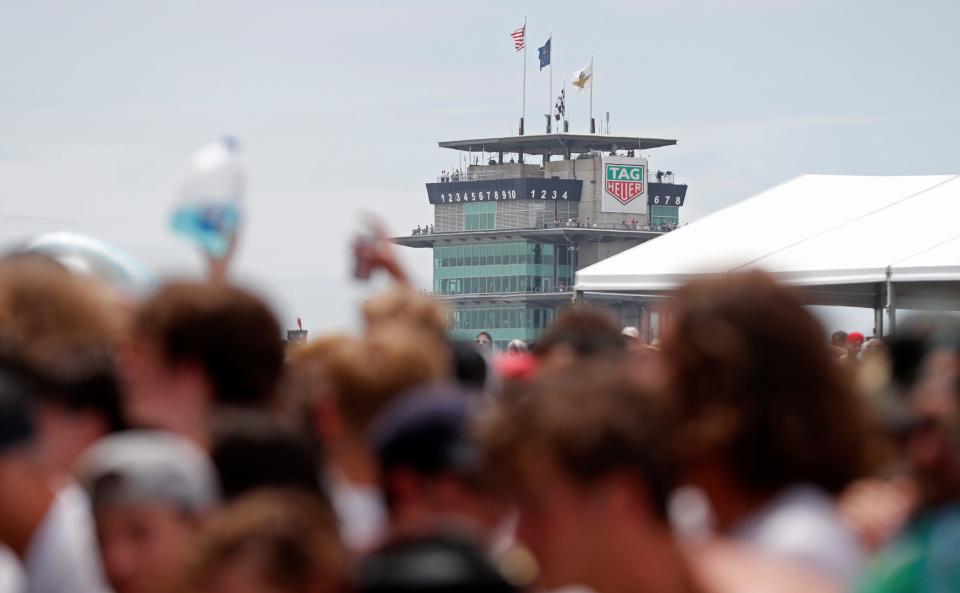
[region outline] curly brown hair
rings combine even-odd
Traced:
[[[671,368],[673,434],[673,449],[679,467],[705,459],[723,458],[744,487],[760,495],[770,495],[789,485],[802,482],[814,484],[831,493],[838,492],[865,469],[867,434],[866,415],[846,376],[831,362],[822,328],[792,291],[778,284],[769,275],[757,271],[697,279],[680,289],[674,303],[675,319],[664,340],[663,352]]]

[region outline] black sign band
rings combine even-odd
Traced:
[[[687,189],[687,185],[682,185],[666,183],[654,183],[648,183],[648,191],[647,204],[650,206],[683,206]]]
[[[448,203],[525,200],[560,201],[581,201],[582,180],[527,177],[476,181],[455,181],[426,184],[430,204],[444,204]]]

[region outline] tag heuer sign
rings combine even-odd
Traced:
[[[644,194],[644,189],[646,177],[646,166],[642,164],[630,164],[606,163],[604,173],[605,191],[618,200],[621,204],[625,205]]]

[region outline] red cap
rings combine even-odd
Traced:
[[[531,377],[535,372],[537,368],[537,361],[533,356],[527,353],[518,353],[514,354],[506,354],[498,356],[494,361],[494,363],[502,377],[509,379],[523,380]]]
[[[862,344],[865,340],[864,334],[857,332],[852,332],[848,334],[847,343],[855,343]]]

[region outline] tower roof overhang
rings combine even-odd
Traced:
[[[579,154],[595,151],[608,152],[618,150],[645,150],[667,146],[675,145],[677,140],[591,134],[576,134],[560,133],[551,134],[515,136],[461,140],[439,142],[439,147],[457,150],[477,152],[481,151],[492,152],[517,153],[540,155],[548,153],[552,155]]]

